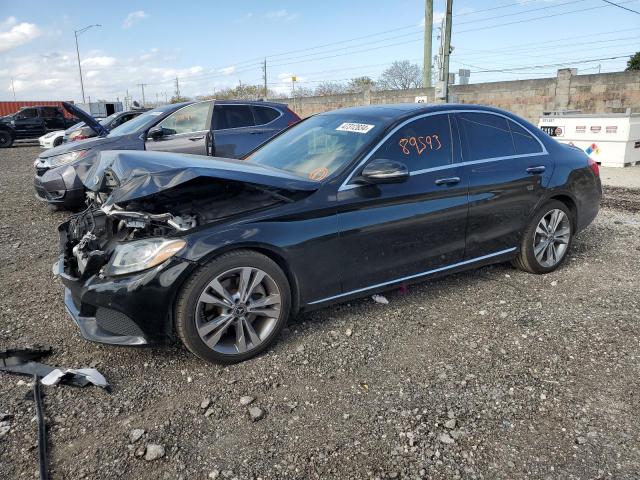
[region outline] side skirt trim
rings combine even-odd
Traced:
[[[513,247],[508,249],[503,250],[479,257],[462,261],[457,263],[420,273],[395,279],[393,280],[354,290],[344,293],[314,301],[307,303],[310,305],[318,304],[343,297],[382,287],[388,285],[429,275],[443,271],[470,264],[494,257],[506,254],[515,251],[517,247]]]

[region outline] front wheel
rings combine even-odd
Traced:
[[[555,199],[544,204],[538,211],[525,231],[523,236],[519,255],[512,263],[517,267],[531,273],[541,274],[548,273],[558,268],[565,258],[572,243],[574,230],[574,223],[572,214],[565,204]]]
[[[193,353],[207,361],[226,364],[235,363],[251,358],[268,348],[275,340],[286,323],[289,314],[291,301],[290,287],[286,276],[280,267],[268,257],[250,250],[240,250],[221,255],[196,272],[184,285],[176,303],[176,330],[183,343]]]
[[[7,148],[12,146],[14,141],[12,135],[8,132],[4,131],[0,131],[0,148]]]
[[[53,143],[53,147],[56,147],[62,145],[63,141],[63,137],[59,137],[55,139]]]

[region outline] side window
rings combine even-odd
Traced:
[[[469,160],[480,160],[515,155],[515,149],[511,133],[508,126],[506,118],[497,115],[481,113],[461,113],[459,116],[466,135],[469,151]]]
[[[217,105],[214,109],[214,127],[216,130],[254,126],[254,121],[251,109],[248,105]]]
[[[269,123],[274,120],[280,116],[280,112],[273,108],[269,107],[257,106],[253,107],[256,125],[263,125]]]
[[[421,118],[407,124],[394,133],[376,152],[372,158],[381,158],[399,161],[407,165],[410,172],[452,164],[452,146],[449,116],[445,114],[440,114]]]
[[[185,107],[175,112],[162,121],[158,126],[170,130],[172,134],[178,134],[203,131],[208,129],[209,121],[209,113],[212,102],[199,102]]]
[[[26,108],[24,109],[19,111],[16,118],[20,119],[37,118],[37,109],[33,108]]]
[[[533,135],[516,123],[510,120],[509,121],[509,126],[512,134],[515,147],[517,153],[522,154],[539,153],[543,151],[539,142]]]
[[[59,111],[56,107],[42,107],[42,114],[43,118],[56,118],[61,115]]]

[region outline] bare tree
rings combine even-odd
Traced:
[[[422,73],[421,69],[417,64],[413,64],[407,60],[402,61],[396,61],[388,68],[383,72],[378,82],[380,88],[384,89],[395,90],[415,88],[420,88],[422,85]]]
[[[347,91],[355,93],[362,92],[368,88],[373,90],[376,85],[373,79],[367,76],[363,76],[361,77],[357,77],[350,80],[347,86]]]
[[[347,88],[344,84],[336,82],[324,82],[319,84],[316,88],[314,92],[316,96],[332,95],[341,94],[346,92]]]

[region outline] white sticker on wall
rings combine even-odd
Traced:
[[[335,129],[338,131],[345,131],[358,133],[365,134],[376,126],[374,125],[358,123],[350,123],[346,122],[341,124],[340,126]]]

